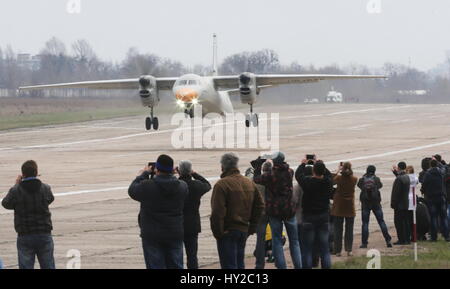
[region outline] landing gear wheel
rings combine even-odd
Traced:
[[[191,119],[194,118],[194,111],[192,108],[189,112],[189,116]]]
[[[246,117],[245,121],[245,125],[248,129],[250,126],[251,118],[250,114],[247,114]]]
[[[252,117],[252,123],[253,127],[257,127],[259,123],[258,114],[253,114]]]
[[[152,126],[152,121],[150,117],[147,117],[145,122],[146,130],[150,130]]]
[[[154,117],[152,122],[153,126],[154,131],[155,130],[158,130],[159,126],[159,121],[157,117]]]

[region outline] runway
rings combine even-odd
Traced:
[[[147,162],[152,161],[161,153],[167,153],[177,161],[188,159],[193,161],[195,170],[215,183],[220,174],[220,156],[228,149],[194,150],[177,150],[171,146],[171,136],[176,127],[170,125],[170,115],[159,115],[161,127],[157,132],[145,132],[143,123],[146,116],[142,116],[0,132],[0,192],[6,192],[13,184],[23,161],[33,159],[38,162],[42,181],[51,184],[56,199],[51,208],[53,215],[56,266],[64,269],[68,260],[66,254],[71,248],[81,251],[81,268],[144,268],[137,218],[139,205],[128,197],[127,188],[138,172]],[[415,167],[417,174],[420,170],[420,161],[423,157],[438,153],[446,157],[450,157],[450,105],[361,104],[305,105],[263,106],[255,108],[256,112],[276,112],[280,114],[280,148],[286,155],[288,163],[295,169],[305,154],[314,152],[333,171],[341,160],[352,161],[357,177],[361,176],[368,164],[375,164],[385,186],[382,191],[386,219],[389,226],[393,226],[392,212],[389,208],[390,193],[393,177],[390,171],[392,165],[402,160]],[[12,213],[0,208],[0,256],[7,268],[17,268],[16,247]],[[202,200],[201,212],[202,220],[202,232],[199,238],[199,263],[204,266],[218,261],[216,246],[209,227],[210,203],[210,192]],[[240,166],[242,173],[249,166],[249,162],[258,156],[259,149],[235,149],[241,159]],[[252,254],[256,240],[253,235],[248,242],[247,253]],[[358,211],[355,223],[355,234],[360,232],[360,216]],[[372,218],[370,230],[378,230],[376,222]],[[359,240],[355,239],[354,246],[359,246]],[[5,195],[0,193],[0,200]]]

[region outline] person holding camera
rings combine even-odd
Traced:
[[[271,160],[266,161],[272,163],[272,168],[262,174],[260,165],[255,170],[254,182],[265,186],[266,198],[266,213],[269,217],[269,221],[272,232],[272,250],[275,260],[275,264],[278,269],[286,269],[287,267],[284,255],[282,238],[283,224],[286,228],[289,241],[289,245],[292,261],[295,269],[301,269],[302,265],[301,250],[299,241],[296,214],[299,203],[293,191],[293,178],[294,172],[285,161],[285,155],[281,152],[277,152]]]
[[[43,183],[38,178],[38,167],[36,161],[30,160],[23,163],[21,168],[22,174],[17,177],[15,186],[12,187],[2,202],[4,208],[10,210],[14,210],[14,219],[15,229],[18,235],[17,242],[19,269],[33,269],[37,256],[41,269],[55,269],[54,252],[54,243],[51,233],[53,229],[49,206],[54,200],[53,194],[49,185]]]
[[[354,220],[356,215],[355,206],[355,189],[358,179],[353,174],[352,166],[350,162],[341,163],[336,174],[333,174],[333,184],[337,185],[333,198],[333,204],[331,214],[335,217],[334,222],[334,243],[335,247],[334,251],[337,257],[341,257],[344,221],[345,223],[345,231],[344,246],[348,256],[352,256],[353,238]]]
[[[239,158],[233,153],[225,153],[221,159],[221,167],[222,171],[221,178],[214,186],[211,201],[211,210],[210,223],[212,232],[217,242],[217,246],[221,267],[223,269],[245,269],[245,247],[248,236],[254,234],[264,208],[264,202],[261,194],[254,183],[246,177],[240,174],[238,167]]]
[[[184,244],[187,257],[187,269],[198,269],[198,260],[197,256],[198,246],[198,235],[201,231],[201,225],[199,209],[200,208],[201,200],[204,194],[211,190],[211,185],[204,177],[192,170],[192,163],[189,161],[181,161],[175,171],[179,174],[179,179],[185,182],[188,187],[188,195],[185,202],[184,209]]]
[[[306,175],[306,170],[307,164],[310,160],[306,157],[298,168],[295,174],[296,179],[303,191],[302,204],[303,218],[302,231],[304,248],[302,248],[305,261],[302,268],[313,268],[313,252],[316,245],[318,248],[322,268],[327,269],[331,268],[331,261],[329,245],[330,199],[332,195],[333,184],[325,165],[321,160],[313,160],[312,176]]]
[[[140,210],[138,220],[140,228],[145,262],[147,269],[183,269],[183,244],[184,236],[183,215],[185,200],[188,195],[188,186],[184,181],[177,179],[174,175],[173,160],[170,156],[164,155],[160,155],[155,163],[151,163],[143,169],[129,187],[128,194],[134,200],[140,202]]]

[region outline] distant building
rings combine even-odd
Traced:
[[[19,66],[20,67],[34,71],[36,71],[40,69],[41,60],[41,56],[40,55],[36,55],[32,56],[31,54],[22,53],[17,55],[17,62]]]

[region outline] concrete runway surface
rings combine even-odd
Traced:
[[[139,204],[128,197],[127,187],[142,167],[162,153],[169,153],[177,162],[183,159],[193,160],[195,170],[215,182],[220,174],[219,158],[228,149],[198,150],[177,150],[172,148],[171,137],[174,127],[169,125],[170,115],[159,115],[161,126],[159,132],[145,132],[143,128],[144,116],[0,132],[0,192],[7,192],[19,173],[22,162],[31,158],[38,162],[42,181],[51,184],[56,199],[51,208],[54,226],[55,254],[57,268],[65,268],[69,258],[65,257],[70,248],[81,251],[81,268],[145,268],[137,223]],[[389,207],[390,193],[393,177],[390,168],[402,159],[416,168],[416,173],[420,172],[420,161],[423,157],[438,153],[446,157],[450,157],[450,105],[358,104],[313,105],[298,105],[268,106],[257,108],[256,112],[280,112],[280,146],[294,170],[306,153],[315,153],[334,171],[340,160],[350,160],[358,177],[363,174],[368,164],[374,164],[385,186],[382,190],[385,215],[388,226],[393,227],[393,212]],[[13,214],[0,207],[0,256],[7,268],[17,268],[16,237],[13,226]],[[199,261],[201,266],[208,266],[218,261],[216,246],[209,227],[210,203],[210,192],[202,200],[201,211],[203,232],[199,235]],[[241,158],[240,165],[242,173],[249,165],[249,161],[257,157],[260,151],[253,149],[235,149]],[[251,236],[247,244],[247,253],[252,255],[256,237]],[[355,234],[360,233],[361,218],[358,210],[355,225]],[[373,215],[370,227],[371,231],[379,230]],[[360,240],[355,238],[354,247],[359,246]]]

